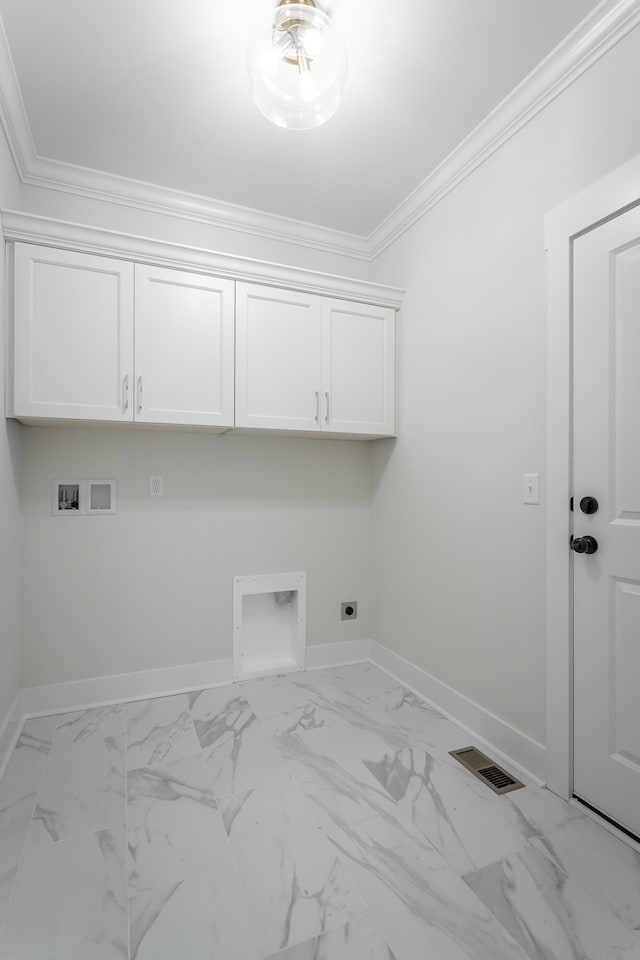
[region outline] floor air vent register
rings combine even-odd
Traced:
[[[488,757],[472,746],[449,752],[449,754],[497,794],[502,794],[522,788],[524,784],[513,777]]]

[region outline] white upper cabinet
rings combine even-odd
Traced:
[[[261,428],[369,436],[392,436],[395,432],[394,406],[395,392],[395,315],[394,310],[251,284],[238,284],[236,294],[236,428]]]
[[[390,309],[331,299],[323,299],[323,370],[324,428],[339,433],[392,436],[395,431],[395,313]]]
[[[135,264],[135,421],[148,423],[181,424],[230,428],[234,423],[234,281],[158,267]]]
[[[402,301],[402,291],[389,287],[137,237],[117,237],[110,232],[3,210],[0,215],[9,254],[13,307],[7,355],[7,415],[29,422],[100,421],[188,427],[211,431],[285,431],[299,435],[373,438],[395,436],[395,310]]]
[[[129,421],[133,419],[132,397],[133,379],[133,264],[104,257],[18,243],[15,247],[14,325],[14,415],[20,417]]]
[[[15,244],[13,414],[18,417],[185,425],[227,429],[234,425],[234,282],[203,275],[28,244]]]
[[[251,284],[236,283],[236,427],[248,428],[315,431],[321,430],[321,357],[322,297]]]

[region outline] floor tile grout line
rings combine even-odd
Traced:
[[[53,715],[57,722],[54,730],[34,801],[33,810],[26,833],[17,870],[14,879],[10,896],[7,904],[3,921],[0,925],[0,935],[3,932],[16,888],[19,875],[27,850],[27,842],[33,820],[33,813],[36,809],[40,794],[51,760],[53,749],[61,718],[69,714]],[[112,827],[103,827],[98,830],[82,832],[53,841],[54,846],[58,847],[81,837],[95,836],[105,830],[115,829],[119,824]],[[126,713],[123,735],[124,754],[125,798],[125,869],[127,865],[126,857],[127,835],[126,776]],[[39,850],[46,847],[50,848],[52,844],[46,843],[40,843],[29,849]],[[128,959],[130,960],[129,933],[127,924]],[[125,891],[128,892],[128,879],[125,873]],[[127,914],[128,912],[128,898],[127,900]]]
[[[126,760],[126,755],[129,736],[128,724],[125,707],[125,728],[124,737],[125,767],[124,771],[125,775],[125,829],[128,835],[128,822],[129,818],[128,797],[128,777],[130,772]],[[43,783],[47,772],[50,768],[52,752],[57,731],[57,727],[52,737],[42,771],[39,784],[36,793],[36,803],[41,793]],[[231,845],[229,837],[225,828],[225,835],[230,853],[230,861],[237,876],[244,894],[244,907],[248,908],[248,899],[246,895],[246,891],[242,877],[238,868],[236,859],[233,848]],[[364,904],[366,912],[365,915],[371,919],[372,915],[369,911],[369,905],[360,891],[360,887],[354,878],[349,868],[348,859],[341,856],[340,858],[346,872],[352,882],[354,888],[360,899]],[[206,781],[210,788],[213,788],[212,777],[207,762],[204,758],[204,751],[200,739],[196,733],[196,737],[198,752],[197,756],[202,760],[206,769]],[[131,897],[127,871],[126,881],[127,903],[127,924],[128,948],[130,953],[131,949],[130,910]],[[466,874],[461,873],[449,862],[449,866],[465,884],[470,893],[474,894],[474,899],[481,903],[485,903],[469,886],[466,881]],[[367,698],[373,707],[381,706],[380,701],[383,695],[379,693],[369,694]],[[383,815],[379,814],[371,814],[352,822],[354,825],[371,820],[378,820]],[[388,715],[392,725],[401,730],[403,729],[401,724],[394,714],[393,710],[389,710]],[[412,829],[416,831],[420,836],[422,841],[432,847],[434,846],[429,837],[425,836],[417,826],[413,825]],[[195,732],[195,725],[189,702],[187,699],[189,714],[189,718]],[[490,911],[499,925],[504,929],[506,928],[497,915]],[[327,838],[330,843],[330,830],[319,827]],[[255,927],[252,910],[249,907],[248,912],[253,927]],[[418,745],[418,749],[428,752],[428,748],[426,744]],[[212,866],[211,871],[206,871],[202,874],[198,874],[198,876],[203,876],[210,872],[216,872],[216,868]],[[407,734],[412,742],[417,734],[411,732]],[[23,847],[19,866],[22,866],[25,852]],[[125,856],[125,861],[128,866],[129,853],[127,842],[127,850]],[[332,931],[324,931],[312,939],[316,939]],[[515,851],[509,856],[520,856],[523,851]],[[573,882],[582,887],[583,885],[580,879]],[[57,844],[66,842],[66,839],[74,839],[72,838],[67,838],[56,842]],[[565,874],[569,875],[565,869],[561,864],[560,868]],[[7,905],[7,912],[5,916],[5,921],[9,911],[10,901]],[[14,880],[14,888],[11,893],[13,899],[15,887],[15,878]],[[216,808],[218,805],[218,799],[214,795],[214,799],[216,803]],[[357,724],[353,724],[353,728],[357,733]],[[498,860],[494,862],[499,864],[502,860]],[[602,898],[598,896],[597,899],[602,902]],[[297,782],[291,778],[292,784]],[[289,948],[284,948],[284,950],[278,952],[284,952]],[[220,867],[220,872],[226,868]],[[270,739],[274,739],[273,732]],[[540,851],[533,847],[539,853],[545,851]],[[275,954],[273,960],[279,955]],[[535,785],[530,788],[535,790]],[[192,878],[186,877],[186,881]],[[170,886],[173,884],[166,884],[165,886]],[[502,859],[508,859],[508,857],[503,857]],[[163,888],[153,888],[157,890]],[[248,791],[239,791],[241,793]],[[589,890],[588,886],[584,888]],[[246,908],[244,913],[247,914]],[[17,878],[17,870],[16,872],[16,880]],[[440,856],[445,856],[441,853]],[[231,687],[232,685],[226,685]],[[485,866],[491,866],[491,864]]]
[[[226,841],[232,864],[241,887],[244,897],[244,904],[256,937],[256,942],[259,946],[261,956],[261,960],[267,960],[267,954],[263,947],[262,940],[259,935],[257,925],[252,912],[246,888],[237,863],[229,835],[227,831],[219,808],[218,801],[215,797],[214,786],[204,754],[201,742],[195,729],[195,725],[191,708],[191,704],[188,699],[188,705],[189,715],[193,724],[197,740],[200,747],[200,755],[212,793],[216,807],[217,812],[221,819]]]
[[[19,876],[26,851],[26,846],[30,828],[37,802],[37,792],[34,800],[31,817],[25,835],[21,849],[19,860],[13,880],[9,896],[0,928],[0,937],[6,926]]]
[[[525,842],[522,847],[497,860],[478,868],[462,873],[457,872],[460,879],[464,881],[478,899],[483,902],[471,887],[467,878],[490,868],[494,868],[509,860],[520,858],[526,853],[532,852],[546,859],[554,868],[564,875],[564,879],[584,891],[590,898],[602,905],[607,905],[606,898],[590,889],[588,883],[580,876],[571,875],[562,863],[551,854],[545,847],[541,848],[534,844],[532,840],[546,840],[545,835],[541,834],[534,837],[529,837]],[[640,926],[631,929],[640,931]]]
[[[198,754],[189,753],[184,756],[180,756],[170,759],[165,756],[151,762],[130,764],[128,757],[128,746],[127,748],[125,758],[127,773],[133,772],[143,769],[153,769],[158,766],[167,763],[194,758]],[[189,693],[184,694],[170,694],[165,697],[158,697],[152,698],[154,703],[165,699],[175,699],[184,697],[186,700],[186,710],[195,741],[198,745],[198,751],[201,752],[201,747],[200,743],[191,714],[189,704]],[[152,702],[150,699],[145,701],[135,701],[130,704],[124,704],[133,706],[139,703],[148,703]],[[190,691],[190,693],[200,693],[209,688],[204,688],[203,691]],[[184,733],[183,729],[178,733]]]
[[[126,818],[126,803],[125,806],[125,820],[121,820],[93,829],[83,829],[50,841],[38,841],[30,849],[41,849],[47,846],[63,844],[71,840],[76,840],[82,837],[94,836],[107,830],[113,830],[124,825]],[[40,798],[40,793],[44,784],[45,777],[48,772],[54,745],[52,740],[38,790],[38,802]],[[61,751],[71,751],[76,744],[76,742],[60,746]],[[64,717],[68,717],[69,713],[58,715],[54,715],[59,722]],[[125,741],[125,730],[124,725],[121,733],[123,744]],[[104,741],[108,738],[98,734],[96,739]],[[107,704],[95,709],[102,710],[111,705]],[[92,712],[95,708],[90,708],[80,713]],[[126,760],[123,767],[123,775],[126,775]],[[118,702],[112,706],[122,706]],[[60,728],[58,724],[56,731]]]
[[[185,698],[189,722],[198,746],[199,756],[206,768],[199,739],[195,730],[189,703],[189,691],[181,694],[170,694],[165,697],[158,697],[150,698],[144,701],[135,701],[123,705],[125,710],[125,814],[126,870],[127,926],[129,960],[131,960],[131,901],[134,897],[153,893],[157,890],[180,884],[186,880],[202,876],[212,871],[200,872],[159,887],[154,887],[149,890],[135,892],[130,889],[130,873],[131,861],[129,845],[129,806],[128,783],[129,774],[142,769],[152,769],[166,763],[170,763],[199,758],[191,756],[181,757],[171,760],[163,759],[151,764],[129,768],[128,758],[129,716],[128,706],[141,702],[148,703],[152,700],[157,701],[168,699],[179,696]],[[190,691],[190,693],[199,693],[203,691]]]
[[[26,717],[22,716],[15,721],[9,721],[5,720],[3,736],[6,736],[6,731],[12,722],[16,722],[16,729],[13,734],[9,739],[9,744],[4,755],[4,760],[0,759],[0,790],[11,759],[21,737],[26,721]]]
[[[124,780],[125,802],[125,885],[127,937],[127,954],[128,960],[131,960],[131,915],[130,902],[131,900],[129,878],[130,873],[129,856],[129,808],[128,785],[129,770],[128,765],[128,752],[129,722],[127,704],[123,704],[125,734],[124,735]]]
[[[58,715],[52,715],[56,720],[56,725],[53,731],[46,758],[35,794],[31,815],[27,829],[24,838],[16,871],[0,928],[0,936],[5,930],[18,880],[27,849],[27,843],[30,831],[46,772],[49,766],[52,749],[58,727]],[[22,737],[27,720],[25,720],[22,726],[20,737]],[[19,738],[13,752],[18,749],[19,743]]]
[[[216,808],[216,813],[222,818],[214,791],[213,784],[200,740],[196,731],[188,695],[186,695],[186,708],[189,716],[189,720],[198,748],[198,755],[181,758],[176,761],[161,761],[168,763],[182,760],[197,759],[201,760]],[[254,919],[250,909],[245,887],[242,879],[224,823],[222,822],[226,842],[232,865],[243,892],[248,915],[256,936],[256,942],[260,943]],[[209,869],[195,873],[176,881],[144,891],[145,895],[157,890],[181,884],[186,881],[199,878],[213,872],[222,872],[226,867],[213,864]],[[129,919],[129,951],[130,949],[130,904],[132,896],[129,885],[129,872],[127,869],[127,899]],[[127,822],[126,826],[128,838],[128,788],[127,797],[126,814]],[[208,688],[190,692],[194,694],[205,692]],[[127,779],[130,772],[127,764],[125,764]],[[127,841],[127,863],[129,860],[129,849]],[[147,765],[152,770],[154,765]],[[266,957],[261,946],[261,953]],[[160,697],[155,699],[160,700],[165,698]],[[127,737],[128,735],[128,720],[127,722]]]
[[[351,882],[354,890],[363,908],[363,912],[359,917],[353,918],[361,920],[366,917],[370,918],[369,906],[342,858],[336,850],[336,857],[345,871]],[[335,928],[330,928],[322,931],[314,937],[300,943],[287,946],[275,954],[268,954],[264,951],[264,957],[270,960],[276,960],[279,955],[289,949],[297,946],[301,946],[303,943],[317,940],[323,935],[333,933]],[[300,784],[291,774],[285,763],[281,760],[287,774],[289,781],[282,789],[290,789],[294,786],[301,796],[305,796]],[[309,824],[313,829],[317,829],[324,837],[329,847],[334,849],[334,847],[325,831],[319,822]],[[252,792],[262,786],[267,787],[273,785],[267,784],[262,785],[258,785],[245,791],[239,791],[225,795],[223,799],[229,798],[239,794]],[[246,888],[233,853],[233,848],[231,845],[229,836],[227,835],[237,873],[246,895]],[[276,714],[265,719],[257,718],[259,723],[263,723],[273,719],[277,716],[282,716],[283,714]],[[330,694],[325,694],[324,698],[331,703],[331,698]],[[284,714],[289,712],[293,713],[298,708],[294,708],[290,711],[284,711]],[[318,706],[314,701],[309,698],[309,703]],[[347,927],[349,921],[343,925]],[[272,740],[274,739],[272,733]]]
[[[128,895],[127,858],[127,774],[126,759],[127,725],[125,704],[106,704],[96,710],[104,709],[104,707],[121,706],[124,719],[122,736],[123,752],[124,794],[125,834],[125,895]],[[55,846],[83,837],[95,836],[105,830],[115,829],[121,824],[115,824],[111,826],[103,827],[97,830],[80,832],[54,841]],[[57,721],[38,792],[38,799],[44,780],[45,774],[48,769],[53,748],[60,725],[62,717],[69,717],[69,712],[55,716]],[[130,958],[128,919],[128,896],[127,898],[127,940],[128,958]],[[42,848],[51,844],[36,844],[35,849]],[[76,711],[84,713],[88,711]],[[28,833],[25,842],[28,837]]]
[[[546,852],[536,849],[529,840],[524,843],[522,848],[500,859],[494,863],[486,865],[482,869],[497,865],[508,859],[521,856],[528,850],[535,850],[539,855],[547,856]],[[469,885],[466,880],[466,876],[479,871],[470,871],[465,875],[461,873],[450,863],[443,857],[450,867],[466,885],[475,900],[486,908],[487,906]],[[429,838],[426,837],[415,825],[409,828],[415,830],[420,836],[422,841],[430,845],[437,854],[438,852]],[[356,881],[354,876],[349,869],[348,864],[345,860],[344,865],[356,888],[360,893],[360,889]],[[549,861],[560,869],[565,876],[570,879],[569,875],[565,869],[552,858],[548,856]],[[381,815],[375,815],[356,822],[363,823],[369,820],[379,820]],[[506,928],[498,916],[490,910],[498,923],[505,931]],[[587,892],[589,892],[588,887],[584,886],[581,881],[574,879],[574,883],[583,888]],[[391,718],[395,724],[397,718],[391,717]],[[601,902],[604,902],[602,898],[595,897]],[[364,894],[360,894],[364,901]]]
[[[528,842],[524,847],[492,863],[460,876],[460,878],[466,885],[473,897],[489,911],[501,927],[512,937],[513,936],[490,904],[485,902],[473,888],[467,878],[471,876],[500,866],[508,861],[512,861],[517,859],[521,861],[524,854],[528,852],[547,859],[552,866],[564,875],[565,880],[581,890],[594,903],[599,907],[609,910],[626,929],[630,933],[637,933],[640,928],[634,927],[613,911],[605,898],[591,889],[579,878],[570,875],[559,863],[555,861],[544,852]],[[523,946],[519,944],[528,957],[531,956]],[[604,960],[604,955],[598,954],[598,960]]]
[[[339,851],[335,851],[342,865],[354,886],[363,907],[364,915],[370,917],[370,912],[369,905],[361,891],[359,884],[357,884],[343,857],[339,856]],[[378,699],[378,695],[374,693],[365,699],[375,707]],[[401,729],[401,726],[395,717],[389,712],[389,718],[394,728]],[[362,820],[373,819],[378,819],[373,813],[370,817],[364,815]],[[327,696],[327,700],[331,700],[331,696]],[[427,839],[428,846],[432,846]],[[326,842],[330,842],[328,836]],[[324,933],[329,931],[322,931]]]
[[[46,775],[49,769],[54,747],[60,724],[61,715],[53,715],[57,721],[54,729],[34,800],[33,811],[35,811]],[[6,921],[8,917],[17,883],[18,877],[27,851],[26,846],[33,819],[33,812],[26,832],[18,866],[7,905],[3,922],[0,926],[0,933],[2,933]],[[114,829],[110,827],[103,827],[98,830],[79,833],[54,841],[53,846],[58,847],[69,841],[76,840],[80,837],[95,836],[107,829]],[[126,806],[126,713],[124,719],[122,743],[123,747],[123,771],[125,779],[125,844],[126,842],[126,819],[127,815]],[[52,844],[45,843],[36,845],[33,849],[51,848]],[[130,958],[129,934],[127,921],[127,957]],[[125,893],[127,890],[127,879],[125,874]],[[126,849],[125,851],[125,869],[126,867]],[[128,903],[127,905],[127,920],[128,918]]]

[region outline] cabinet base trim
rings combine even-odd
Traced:
[[[30,243],[137,261],[175,269],[206,272],[221,278],[236,279],[253,283],[267,283],[273,286],[325,295],[397,309],[401,306],[405,290],[369,281],[346,277],[179,244],[46,217],[14,210],[1,209],[2,228],[5,240]]]

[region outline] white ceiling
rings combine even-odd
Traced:
[[[333,15],[349,49],[349,74],[341,109],[324,127],[302,132],[277,129],[261,116],[251,101],[246,69],[246,50],[251,34],[275,4],[269,0],[0,0],[0,11],[38,155],[360,235],[367,236],[573,28],[599,4],[590,0],[337,0],[318,3]]]

